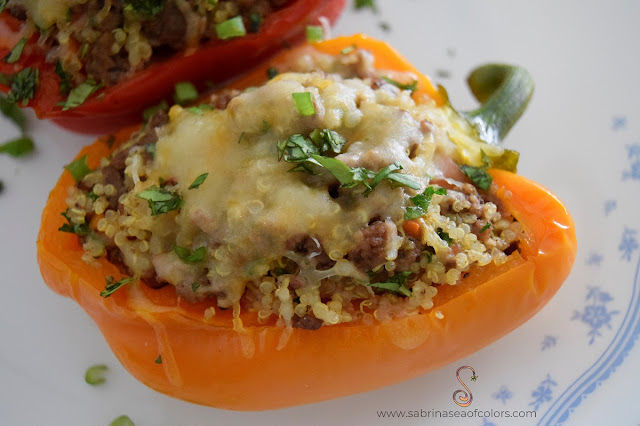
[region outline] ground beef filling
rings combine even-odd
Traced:
[[[236,0],[212,2],[199,0],[166,0],[158,15],[150,16],[125,10],[126,4],[121,0],[106,2],[102,0],[89,0],[70,8],[66,19],[61,19],[43,32],[45,36],[41,41],[48,45],[49,53],[46,59],[54,63],[59,61],[66,73],[72,76],[74,83],[79,84],[88,77],[107,86],[115,85],[132,72],[145,68],[155,59],[162,59],[180,50],[217,38],[215,25],[237,16],[241,16],[248,32],[257,32],[263,20],[269,15],[287,5],[291,0]],[[8,0],[6,11],[19,20],[30,23],[30,10],[19,2]],[[70,48],[71,44],[78,45],[80,49]],[[73,43],[67,42],[69,34]]]

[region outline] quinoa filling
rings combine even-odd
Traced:
[[[504,263],[517,246],[523,232],[519,223],[500,205],[494,184],[482,189],[461,172],[460,163],[477,168],[486,158],[500,158],[506,151],[479,142],[457,121],[455,111],[428,101],[415,103],[409,90],[404,90],[375,68],[368,52],[359,50],[336,57],[307,53],[260,88],[214,94],[203,104],[192,108],[172,107],[168,114],[158,111],[143,128],[68,191],[67,230],[80,229],[87,263],[105,255],[126,273],[152,287],[174,285],[179,296],[190,301],[211,300],[210,316],[219,308],[255,312],[260,321],[307,329],[357,321],[384,321],[432,308],[438,286],[459,284],[470,268]],[[412,75],[392,75],[401,81],[411,81]]]
[[[5,12],[27,23],[23,31],[27,37],[37,30],[42,34],[38,43],[48,51],[47,62],[59,64],[57,69],[77,85],[88,79],[110,86],[146,67],[155,59],[161,59],[179,50],[193,48],[212,39],[224,39],[258,31],[265,18],[287,4],[290,0],[157,0],[153,1],[123,0],[8,0]]]

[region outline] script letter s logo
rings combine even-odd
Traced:
[[[475,371],[472,367],[468,366],[460,366],[456,372],[456,376],[458,380],[465,390],[456,390],[453,394],[453,399],[456,404],[462,407],[468,407],[472,403],[473,397],[471,392],[469,388],[465,384],[460,377],[460,371],[464,369],[468,369],[472,371],[472,379],[474,382],[477,378]]]

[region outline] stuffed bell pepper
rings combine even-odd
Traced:
[[[160,392],[197,403],[235,410],[262,410],[314,402],[374,389],[423,374],[478,350],[525,322],[551,298],[569,273],[576,251],[574,224],[562,203],[545,188],[514,173],[519,154],[497,144],[526,107],[533,89],[529,74],[520,68],[493,64],[476,69],[468,82],[483,105],[475,111],[461,114],[451,107],[445,95],[387,45],[362,35],[309,44],[281,54],[233,85],[211,93],[190,106],[174,106],[166,113],[160,110],[144,124],[103,138],[80,152],[54,188],[45,209],[38,244],[38,259],[45,281],[55,291],[76,300],[97,323],[117,357],[136,378]]]
[[[103,0],[9,0],[0,2],[0,87],[15,102],[22,106],[31,106],[40,118],[52,119],[56,123],[71,130],[89,133],[105,133],[138,122],[144,109],[172,97],[175,85],[186,81],[196,83],[198,88],[222,82],[247,70],[284,48],[303,39],[308,25],[333,22],[344,7],[345,0]]]

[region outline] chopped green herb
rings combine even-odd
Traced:
[[[65,111],[70,109],[75,108],[81,105],[86,101],[88,97],[102,87],[102,83],[98,84],[94,81],[88,78],[86,81],[71,90],[66,100],[62,109]]]
[[[307,26],[306,29],[306,37],[307,41],[311,43],[318,42],[322,41],[324,38],[324,31],[322,26]]]
[[[189,190],[193,189],[197,189],[205,180],[209,174],[210,173],[205,173],[200,175],[199,175],[188,188]]]
[[[105,365],[94,365],[87,369],[85,376],[85,381],[90,385],[94,386],[102,384],[106,381],[104,374],[108,371],[108,367]]]
[[[87,155],[85,155],[77,159],[63,167],[69,171],[76,182],[80,182],[87,174],[92,172],[87,163]]]
[[[249,32],[253,33],[257,33],[259,31],[261,24],[262,26],[263,19],[261,15],[255,12],[250,14],[249,19]]]
[[[135,426],[134,422],[127,416],[126,415],[122,415],[117,418],[111,422],[109,426]]]
[[[5,116],[15,123],[23,132],[26,130],[26,125],[27,121],[25,116],[19,107],[15,103],[8,100],[9,99],[0,93],[0,112]]]
[[[408,90],[412,93],[416,91],[418,82],[419,81],[415,80],[411,83],[407,84],[404,84],[392,79],[385,76],[380,77],[388,83],[389,83],[397,87],[402,90]]]
[[[292,93],[292,97],[295,103],[297,109],[300,114],[304,116],[310,116],[316,114],[316,110],[312,100],[311,93],[309,92],[301,92],[299,93]]]
[[[487,166],[477,167],[465,165],[461,165],[460,169],[471,181],[477,188],[487,191],[491,187],[492,179],[491,175],[487,171]]]
[[[192,287],[192,291],[194,292],[198,291],[197,290],[200,286],[200,284],[196,282],[193,282],[191,286]]]
[[[7,2],[7,1],[8,0],[0,0],[0,12],[1,14],[6,6]]]
[[[410,271],[406,271],[395,275],[384,282],[374,283],[370,283],[369,286],[372,287],[397,293],[404,296],[409,297],[412,295],[411,291],[405,285],[411,273]]]
[[[269,67],[267,70],[267,75],[268,79],[272,79],[273,78],[279,74],[278,70],[274,67]]]
[[[174,99],[175,103],[181,105],[185,105],[190,102],[197,100],[199,96],[198,92],[196,88],[192,83],[188,82],[180,82],[175,85],[174,95]]]
[[[492,223],[488,222],[481,228],[480,233],[481,233],[490,228]]]
[[[186,263],[193,264],[200,263],[205,259],[206,255],[206,248],[203,246],[199,248],[192,252],[187,248],[176,245],[174,245],[173,250],[180,259]]]
[[[145,146],[145,151],[153,158],[151,159],[155,158],[156,152],[156,144],[154,143],[150,143]]]
[[[231,38],[245,36],[247,33],[241,16],[237,16],[226,21],[220,23],[215,26],[215,30],[218,38],[222,40],[230,39]]]
[[[56,61],[55,72],[61,79],[59,87],[60,94],[64,96],[68,95],[72,88],[72,83],[71,76],[66,73],[60,61]]]
[[[125,285],[135,280],[137,278],[133,277],[124,278],[118,281],[114,281],[114,278],[111,276],[106,276],[106,283],[105,288],[100,294],[100,296],[105,298],[110,296],[116,291]]]
[[[125,7],[125,11],[137,13],[143,15],[154,16],[158,14],[162,11],[164,6],[165,0],[124,0]]]
[[[415,205],[417,207],[408,207],[405,216],[405,220],[408,220],[424,216],[427,212],[428,206],[434,194],[443,195],[447,194],[446,188],[435,188],[429,185],[422,194],[419,194],[411,198],[411,200]]]
[[[339,52],[343,55],[346,55],[351,53],[357,49],[357,47],[354,43],[353,45],[344,48]]]
[[[238,139],[238,143],[241,143],[245,135],[245,131],[244,133],[243,131]]]
[[[160,353],[154,362],[157,364],[162,364],[162,357]]]
[[[22,136],[15,139],[9,141],[0,145],[0,153],[5,153],[13,157],[20,157],[30,153],[34,150],[34,144],[31,138],[26,136]]]
[[[92,189],[87,195],[92,201],[96,201],[99,197]]]
[[[162,111],[166,113],[169,109],[169,107],[168,103],[164,100],[162,102],[156,105],[149,107],[143,111],[143,118],[145,122],[149,121],[154,115],[160,111]]]
[[[349,188],[362,184],[367,188],[366,195],[372,190],[384,179],[390,180],[402,185],[415,189],[419,189],[419,184],[414,181],[407,175],[398,176],[393,171],[402,170],[402,165],[394,164],[383,169],[376,173],[365,168],[359,167],[351,168],[336,158],[321,155],[328,152],[339,153],[346,140],[336,132],[326,129],[316,129],[311,134],[309,139],[300,134],[295,134],[277,144],[278,159],[293,163],[299,163],[289,172],[302,172],[314,174],[312,165],[318,166],[330,172],[340,183],[342,187]]]
[[[24,107],[28,104],[30,100],[34,98],[39,82],[39,70],[30,68],[24,68],[24,69],[12,76],[10,90],[8,94],[8,100],[15,103],[21,103]]]
[[[183,204],[183,201],[179,194],[173,193],[163,188],[160,188],[154,185],[138,194],[137,197],[147,200],[150,208],[152,216],[168,213],[170,211],[177,210],[181,208]]]
[[[3,181],[0,181],[0,195],[4,190],[4,185]]]
[[[58,230],[58,231],[70,233],[74,234],[81,237],[88,235],[90,231],[89,227],[87,223],[78,224],[72,223],[68,216],[69,208],[64,212],[60,214],[66,219],[67,223],[62,225]]]
[[[375,12],[377,12],[377,6],[376,8],[375,0],[355,0],[354,6],[356,10],[365,9],[363,8],[368,8]]]
[[[437,234],[441,239],[449,244],[453,241],[449,235],[449,234],[445,232],[442,229],[438,228],[436,232],[437,232]]]
[[[310,133],[310,138],[321,153],[325,153],[330,150],[337,154],[341,152],[342,148],[346,144],[346,139],[336,132],[332,130],[326,129],[315,129]]]
[[[19,60],[25,45],[26,45],[27,39],[28,38],[24,37],[18,41],[11,51],[3,58],[3,62],[11,64],[16,62]]]

